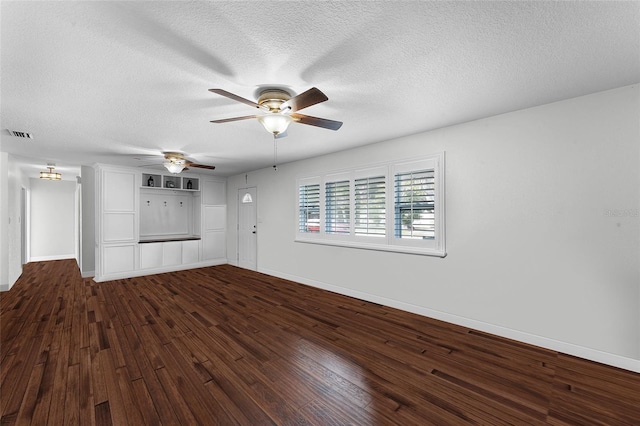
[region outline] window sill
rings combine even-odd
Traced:
[[[445,250],[441,250],[430,248],[415,247],[395,245],[380,244],[359,242],[340,240],[333,240],[314,238],[306,238],[297,236],[294,240],[295,242],[344,247],[371,250],[392,252],[418,255],[431,256],[443,258],[447,255]]]

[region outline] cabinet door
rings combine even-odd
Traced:
[[[142,269],[157,268],[162,266],[163,260],[163,243],[145,243],[139,245],[140,251],[140,268]]]
[[[200,241],[184,241],[182,244],[182,264],[198,263],[199,259],[199,249]]]
[[[208,206],[208,205],[204,207],[204,227],[205,231],[222,230],[226,229],[226,206]]]
[[[136,178],[136,173],[131,171],[103,170],[101,188],[102,211],[99,212],[101,221],[100,225],[101,233],[101,243],[124,242],[134,242],[137,238],[137,208],[136,201],[137,197]]]
[[[136,217],[134,213],[105,213],[103,217],[103,242],[131,241],[135,241],[135,219]]]
[[[204,260],[223,259],[226,255],[226,248],[225,231],[212,231],[210,232],[205,232],[203,242],[203,256]]]
[[[182,241],[175,241],[173,242],[167,242],[163,243],[163,266],[178,265],[182,263]]]
[[[104,275],[132,271],[134,270],[135,260],[134,245],[128,245],[124,246],[111,246],[105,247],[103,252],[104,268]]]
[[[203,204],[208,205],[226,205],[226,197],[225,193],[226,183],[224,182],[208,180],[204,180],[202,184]]]
[[[225,239],[226,219],[226,206],[204,206],[204,224],[203,247],[203,260],[220,259],[226,257],[226,243]]]
[[[112,211],[131,212],[135,211],[136,175],[132,172],[127,172],[113,171],[105,170],[103,176],[103,182],[104,212]]]

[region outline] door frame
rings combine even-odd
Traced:
[[[29,191],[25,186],[21,186],[20,198],[20,227],[21,249],[21,266],[29,262],[29,219],[28,221],[29,215],[28,211],[29,207]]]

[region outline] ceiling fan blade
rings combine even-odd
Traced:
[[[259,117],[256,115],[251,115],[249,116],[245,116],[229,118],[225,119],[213,120],[209,121],[212,123],[223,123],[237,121],[255,118]]]
[[[264,109],[262,110],[269,111],[268,107],[259,104],[255,102],[239,96],[229,92],[222,89],[209,89],[209,91],[236,101],[246,104],[255,108]]]
[[[291,116],[295,122],[324,128],[332,130],[338,130],[342,126],[343,122],[326,119],[319,118],[301,114],[291,114]]]
[[[322,92],[318,89],[314,87],[294,97],[283,103],[280,107],[281,111],[289,110],[293,112],[303,109],[308,107],[328,100],[328,97]]]
[[[198,164],[190,162],[187,162],[187,166],[190,167],[206,169],[210,170],[214,170],[215,168],[215,166],[206,165]]]

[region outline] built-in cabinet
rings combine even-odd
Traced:
[[[101,281],[226,263],[226,180],[214,176],[181,174],[170,175],[108,165],[96,165],[96,268],[95,281]]]

